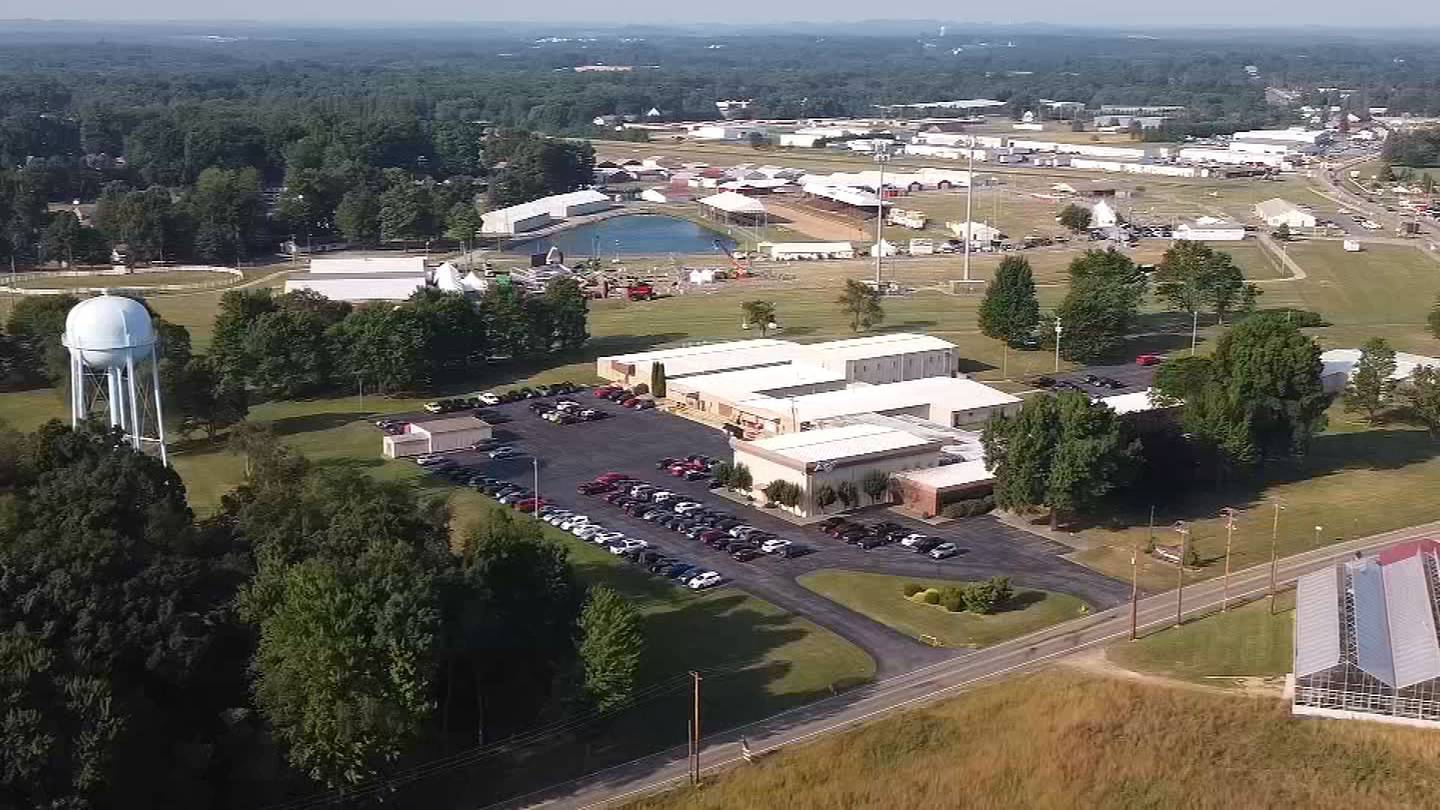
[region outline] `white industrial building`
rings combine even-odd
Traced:
[[[759,397],[734,403],[734,423],[748,435],[761,435],[805,430],[824,420],[864,414],[899,415],[914,416],[937,424],[951,427],[982,423],[995,416],[1017,411],[1022,401],[1017,397],[963,377],[931,377],[876,385],[856,385],[843,389],[783,398]]]
[[[1334,133],[1324,129],[1311,130],[1297,127],[1277,130],[1253,130],[1236,132],[1232,137],[1232,144],[1239,142],[1286,144],[1296,151],[1311,152],[1334,139]]]
[[[735,439],[731,442],[735,462],[749,467],[757,497],[764,499],[758,491],[774,480],[785,480],[800,487],[803,496],[793,511],[800,516],[809,516],[820,512],[813,495],[823,485],[835,486],[850,481],[859,491],[866,474],[877,471],[887,474],[939,466],[942,441],[924,438],[903,430],[870,424],[853,424],[746,441]]]
[[[1183,161],[1202,164],[1211,163],[1230,165],[1250,165],[1278,169],[1289,169],[1294,167],[1286,154],[1276,154],[1260,153],[1216,147],[1184,147],[1178,150],[1178,157]]]
[[[514,235],[537,229],[564,219],[602,211],[614,207],[615,203],[606,195],[591,188],[563,194],[553,195],[530,202],[482,213],[481,233],[497,235]]]
[[[472,416],[442,418],[408,424],[402,434],[384,436],[382,440],[382,453],[384,457],[394,459],[459,450],[479,441],[491,438],[493,430],[489,424]]]
[[[1274,229],[1284,225],[1291,229],[1302,228],[1308,229],[1316,227],[1317,220],[1314,214],[1286,200],[1279,198],[1273,198],[1256,204],[1253,209],[1257,217]]]
[[[930,377],[945,377],[955,372],[958,361],[955,344],[924,334],[896,333],[830,341],[800,346],[804,361],[845,375],[847,381],[878,384]]]
[[[370,256],[368,257],[316,257],[310,260],[308,272],[322,274],[406,273],[424,274],[426,268],[424,256]]]
[[[964,240],[968,238],[972,245],[989,245],[1002,239],[1003,235],[999,229],[986,223],[973,222],[947,222],[946,226],[956,238]]]
[[[1322,369],[1321,375],[1322,387],[1327,393],[1336,393],[1344,390],[1359,363],[1362,354],[1361,350],[1352,348],[1338,348],[1324,351],[1321,355]],[[1420,367],[1440,368],[1440,358],[1426,356],[1405,352],[1395,352],[1395,369],[1389,379],[1395,382],[1408,381]]]
[[[1149,162],[1128,161],[1072,156],[1068,165],[1075,169],[1186,178],[1200,178],[1209,176],[1209,170],[1202,167]]]
[[[748,340],[731,341],[600,357],[596,361],[596,373],[599,378],[625,385],[650,382],[653,367],[657,362],[663,365],[667,379],[671,381],[689,375],[788,364],[795,358],[797,344],[775,339],[764,338]]]
[[[320,273],[311,272],[292,275],[286,278],[284,288],[286,293],[302,290],[312,291],[334,300],[357,302],[386,300],[391,301],[404,300],[427,286],[427,275],[423,272],[375,272],[353,273],[328,272]]]
[[[848,242],[785,242],[781,243],[761,242],[756,246],[760,251],[768,254],[770,259],[780,261],[835,259],[851,259],[855,257],[854,246]]]
[[[1243,224],[1214,217],[1203,216],[1191,221],[1183,222],[1172,230],[1173,239],[1192,241],[1241,241],[1247,236]]]

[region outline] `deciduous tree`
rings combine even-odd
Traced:
[[[982,332],[989,337],[1013,343],[1033,334],[1039,321],[1039,308],[1033,276],[1028,260],[1022,257],[1006,256],[997,268],[979,308],[979,323]]]
[[[742,319],[747,327],[753,326],[759,328],[763,337],[768,336],[768,331],[775,319],[775,306],[772,301],[758,300],[748,300],[741,303]]]
[[[1347,412],[1363,412],[1368,420],[1374,424],[1381,412],[1391,404],[1395,383],[1391,378],[1396,369],[1395,350],[1382,338],[1373,338],[1363,343],[1360,356],[1344,392],[1344,407]]]
[[[634,694],[644,645],[639,614],[631,604],[612,589],[600,584],[590,589],[579,619],[580,640],[579,658],[583,667],[584,689],[592,705],[602,712],[625,706]]]
[[[852,332],[867,330],[884,320],[884,311],[880,301],[879,291],[853,279],[846,279],[844,289],[837,302],[849,320]]]

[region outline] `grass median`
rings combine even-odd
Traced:
[[[1017,589],[1012,599],[992,614],[952,613],[937,605],[924,604],[906,597],[903,590],[910,582],[927,589],[965,584],[957,580],[927,579],[827,569],[802,575],[798,580],[802,586],[865,616],[914,638],[943,647],[961,648],[985,646],[1020,636],[1053,624],[1084,615],[1086,604],[1073,596],[1038,590]]]

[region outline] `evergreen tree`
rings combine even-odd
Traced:
[[[1022,257],[1006,256],[997,268],[979,308],[979,320],[981,331],[989,337],[1014,343],[1033,334],[1039,321],[1039,308],[1033,276],[1028,260]]]
[[[1344,407],[1347,412],[1363,412],[1371,423],[1376,422],[1379,414],[1390,405],[1396,385],[1391,378],[1396,369],[1395,352],[1383,338],[1371,338],[1361,348],[1361,353],[1344,393]]]
[[[630,603],[610,588],[600,585],[591,588],[580,615],[579,624],[580,635],[579,656],[584,672],[584,689],[595,709],[603,712],[626,705],[635,691],[644,641],[639,613]]]

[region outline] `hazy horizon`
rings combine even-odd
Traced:
[[[1108,29],[1185,27],[1243,30],[1248,27],[1302,30],[1412,30],[1416,27],[1440,26],[1440,4],[1423,5],[1403,0],[1377,0],[1365,4],[1326,2],[1311,5],[1312,17],[1298,19],[1286,9],[1230,0],[1169,10],[1135,0],[1114,0],[1084,5],[1053,0],[1032,0],[967,10],[958,19],[953,4],[930,0],[909,4],[907,14],[877,17],[875,4],[853,0],[799,0],[758,7],[720,18],[710,6],[655,0],[621,0],[603,7],[577,0],[560,0],[544,5],[503,0],[480,8],[453,0],[439,0],[400,14],[392,3],[315,0],[302,4],[265,0],[225,0],[201,5],[177,0],[144,0],[125,6],[124,14],[116,14],[116,6],[96,0],[79,0],[60,6],[35,0],[12,0],[0,15],[3,22],[124,24],[129,23],[301,24],[335,27],[384,25],[421,26],[430,24],[583,25],[626,26],[716,25],[729,28],[760,24],[856,24],[871,21],[890,23],[948,23],[954,25],[1049,25]]]

